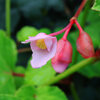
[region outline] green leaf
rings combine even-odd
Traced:
[[[86,24],[87,22],[90,26],[90,24],[94,24],[96,22],[100,21],[100,12],[96,12],[92,10],[89,10],[88,13],[86,20]],[[81,24],[82,21],[81,21],[83,18],[84,12],[85,11],[81,12],[78,18],[78,22]],[[94,15],[95,15],[95,16],[94,17]]]
[[[3,33],[6,33],[2,30],[0,30],[0,66],[4,69],[8,68],[8,67],[12,69],[13,70],[14,70],[17,58],[17,52],[16,45],[13,40],[12,40]]]
[[[100,62],[96,62],[98,63],[91,64],[87,66],[86,67],[79,70],[78,72],[86,77],[91,78],[96,77],[100,77],[100,69],[99,65],[100,67]],[[93,41],[94,47],[97,48],[95,47],[100,47],[100,42],[99,41],[100,33],[99,35],[100,31],[98,29],[100,22],[99,24],[99,20],[97,23],[91,24],[86,27],[85,26],[85,31],[90,35]],[[78,31],[74,31],[76,32],[71,32],[68,37],[68,39],[72,45],[73,49],[73,53],[72,62],[69,66],[69,68],[72,64],[73,65],[74,61],[75,63],[76,58],[78,59],[76,63],[80,62],[80,61],[84,59],[85,58],[81,58],[83,57],[76,51],[76,41],[78,37],[79,33]],[[78,53],[77,57],[76,56],[75,53],[77,52]]]
[[[47,86],[49,87],[43,87],[37,88],[37,99],[40,100],[47,100],[45,99],[50,100],[68,100],[64,93],[65,92],[63,92],[57,87],[51,86],[53,87]],[[39,96],[38,97],[38,95],[39,95]]]
[[[40,32],[35,28],[30,26],[27,26],[23,27],[19,32],[18,30],[17,37],[18,42],[19,41],[23,41],[27,40],[29,36],[34,36],[38,34]]]
[[[87,23],[92,24],[93,24],[99,21],[100,23],[100,12],[96,12],[92,10],[90,10],[88,14],[87,21]],[[95,16],[94,17],[94,15],[95,15]]]
[[[95,2],[92,8],[93,10],[100,11],[100,0],[95,0]]]
[[[0,94],[14,94],[15,90],[15,86],[13,78],[11,74],[11,73],[2,72],[1,74],[0,72]],[[0,98],[0,100],[1,100],[1,99]]]
[[[17,97],[10,95],[0,94],[0,100],[24,100]]]
[[[54,77],[56,73],[52,67],[51,65],[51,61],[50,60],[47,64],[40,68],[36,69],[32,68],[31,63],[30,65],[30,61],[29,61],[27,70],[25,75],[26,75],[25,79],[25,83],[28,84],[40,85],[45,83]]]
[[[68,100],[64,93],[57,87],[51,86],[53,87],[48,86],[44,87],[46,86],[36,88],[32,86],[23,86],[23,87],[19,89],[16,93],[16,97],[17,96],[24,99],[25,100]]]
[[[15,82],[16,86],[17,89],[21,87],[24,83],[24,77],[14,77]],[[22,66],[18,66],[16,67],[14,72],[22,74],[26,73],[25,72],[25,68]]]
[[[85,76],[89,78],[98,77],[100,77],[100,69],[99,65],[100,67],[100,62],[96,62],[96,63],[90,65],[84,68],[79,70],[79,74],[80,73]]]
[[[51,30],[47,28],[41,28],[40,30],[40,34],[42,32],[48,34],[52,33],[51,32]]]
[[[14,94],[15,90],[15,86],[12,75],[11,76],[11,71],[14,70],[15,64],[16,64],[17,54],[16,46],[13,40],[12,40],[6,36],[4,31],[2,30],[0,30],[0,94]]]
[[[92,38],[94,47],[96,48],[100,47],[99,36],[100,38],[100,32],[99,28],[100,24],[100,13],[98,12],[92,11],[90,10],[87,18],[86,23],[88,23],[85,27],[84,29],[90,36]],[[79,21],[80,23],[81,21],[81,19],[83,14],[82,12],[78,19]],[[95,16],[94,17],[94,15],[95,15]]]
[[[100,21],[97,22],[86,27],[85,30],[90,36],[91,37],[95,48],[100,47],[100,41],[99,43],[100,39],[100,32],[99,28],[100,24]]]
[[[34,86],[30,86],[26,85],[27,86],[22,86],[15,94],[16,96],[24,99],[25,100],[35,100],[35,97],[33,96],[35,96],[37,92],[35,87]]]
[[[80,69],[78,72],[86,77],[91,78],[96,77],[100,77],[100,66],[99,68],[100,64],[100,61],[97,62],[89,65],[88,65],[84,68]],[[78,61],[85,59],[84,58],[83,59],[81,55],[78,56]]]

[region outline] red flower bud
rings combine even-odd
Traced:
[[[68,64],[72,62],[72,47],[68,40],[64,40],[62,39],[58,41],[56,54],[52,59],[52,64],[54,68],[56,71],[57,72],[63,72],[66,68],[68,65]]]
[[[84,31],[80,31],[79,38],[78,36],[77,43],[77,49],[80,54],[85,58],[93,57],[95,54],[93,45],[92,40],[89,35],[85,32]]]
[[[64,41],[65,40],[60,40],[59,43],[60,44],[62,49],[61,50],[58,57],[58,60],[69,64],[70,63],[72,62],[72,47],[68,40]]]

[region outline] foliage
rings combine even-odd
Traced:
[[[100,11],[100,0],[95,0],[95,2],[92,8],[93,10]]]
[[[56,73],[53,69],[50,64],[50,60],[43,68],[37,69],[33,69],[30,64],[30,61],[27,68],[28,69],[25,69],[21,66],[16,66],[15,68],[15,64],[17,59],[17,52],[16,47],[14,41],[6,36],[4,31],[0,30],[0,48],[1,55],[0,56],[0,89],[0,100],[23,100],[24,97],[24,100],[30,99],[31,100],[35,100],[35,93],[37,96],[38,100],[43,100],[47,98],[49,99],[56,100],[54,99],[63,100],[67,100],[67,99],[64,94],[59,88],[55,87],[40,87],[36,88],[35,86],[22,86],[25,84],[29,84],[36,85],[38,86],[43,84],[54,77]],[[17,73],[25,73],[25,79],[22,77],[15,76],[14,78],[12,75],[12,71],[16,72]],[[15,93],[16,89],[18,89],[17,92],[16,91]]]
[[[93,11],[89,11],[89,14],[86,22],[89,23],[84,29],[91,37],[93,41],[93,43],[95,48],[99,48],[100,46],[99,38],[100,36],[100,31],[98,30],[100,25],[99,14],[98,12]],[[96,62],[98,63],[88,65],[88,66],[79,70],[78,72],[86,77],[91,78],[96,77],[100,77],[100,72],[99,65],[100,67],[100,62]],[[78,37],[78,31],[74,31],[76,32],[72,32],[69,37],[70,38],[68,38],[72,45],[74,49],[73,52],[73,59],[74,61],[76,54],[75,56],[76,50],[75,52],[76,48],[76,45],[75,44]],[[83,59],[77,51],[78,55],[77,59],[78,58],[77,62],[81,61],[79,60],[83,60]],[[82,12],[79,17],[78,19],[79,21],[82,17],[83,12]],[[95,13],[95,17],[93,16]],[[73,63],[70,65],[71,66]]]
[[[66,83],[66,78],[64,82],[65,85],[61,85],[64,83],[63,82],[62,80],[59,84],[55,84],[55,86],[48,86],[46,85],[47,83],[52,81],[58,75],[54,70],[51,64],[51,61],[48,61],[46,65],[45,64],[42,68],[36,69],[32,68],[31,64],[30,63],[30,59],[31,54],[29,52],[29,58],[27,58],[26,56],[28,53],[23,53],[24,56],[20,58],[25,57],[29,60],[27,61],[23,61],[27,63],[27,66],[23,64],[23,65],[19,66],[21,65],[17,62],[21,59],[18,57],[22,56],[18,51],[17,49],[22,48],[23,48],[23,45],[18,45],[17,47],[17,42],[15,44],[15,40],[16,41],[21,42],[26,40],[30,36],[36,36],[38,33],[43,32],[49,34],[53,32],[56,32],[60,30],[65,26],[66,22],[66,16],[63,11],[64,11],[64,6],[62,1],[60,0],[11,0],[11,24],[12,38],[7,36],[7,34],[4,30],[0,30],[0,100],[53,100],[68,100],[68,98],[72,98],[72,97],[69,91],[69,86],[68,84],[68,88],[65,87],[67,87],[67,83],[70,84],[69,79]],[[98,79],[100,78],[100,61],[86,66],[76,71],[78,74],[78,78],[76,73],[74,77],[74,75],[72,75],[73,79],[72,81],[77,83],[76,84],[77,90],[81,99],[81,96],[83,96],[81,100],[85,100],[86,99],[84,95],[89,96],[89,100],[91,96],[92,100],[100,100],[96,98],[100,98],[98,92],[100,92],[100,86],[97,87],[98,82],[98,80],[96,84],[93,79],[93,78]],[[100,48],[100,29],[99,31],[100,23],[100,12],[96,12],[89,9],[88,14],[88,15],[86,19],[86,23],[84,29],[90,36],[92,39],[95,50]],[[76,41],[79,35],[79,33],[75,25],[73,29],[70,33],[68,37],[69,42],[72,44],[73,49],[73,53],[72,62],[69,66],[70,69],[72,65],[81,61],[84,60],[77,51],[76,48]],[[5,17],[5,13],[4,6],[5,2],[4,0],[0,0],[0,29],[5,29],[5,20],[4,22]],[[100,0],[95,0],[95,2],[92,8],[93,10],[100,11]],[[85,10],[83,10],[78,19],[79,23],[80,23],[83,18]],[[64,34],[64,33],[57,35],[57,40],[61,39]],[[26,76],[22,77],[19,74],[19,73]],[[18,74],[15,76],[12,74],[14,73]],[[91,90],[93,91],[93,95],[91,95]],[[94,95],[98,96],[95,98],[93,98]],[[55,17],[51,17],[55,15]],[[16,35],[16,40],[15,38]],[[90,97],[89,95],[90,92]]]
[[[36,88],[30,85],[27,85],[22,87],[16,92],[16,96],[17,96],[25,100],[29,100],[27,99],[32,100],[45,100],[43,99],[52,100],[68,100],[64,94],[58,87],[53,87],[55,86],[51,87],[47,86],[48,87],[42,87]]]
[[[18,30],[17,37],[18,41],[23,41],[27,40],[29,36],[36,36],[34,35],[38,34],[38,30],[35,28],[30,26],[27,26],[23,27],[19,32]]]
[[[25,74],[26,75],[25,79],[25,83],[28,84],[39,85],[37,86],[44,84],[50,80],[54,77],[56,73],[52,67],[51,62],[50,60],[46,65],[45,64],[42,68],[36,69],[32,68],[31,63],[30,65],[30,60],[28,63],[27,70]],[[47,77],[48,77],[48,78],[47,79]]]

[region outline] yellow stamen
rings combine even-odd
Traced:
[[[36,41],[36,45],[40,48],[42,49],[46,49],[47,48],[45,44],[44,39],[40,39]]]

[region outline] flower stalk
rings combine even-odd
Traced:
[[[88,65],[99,60],[100,59],[98,59],[95,57],[87,59],[86,59],[72,66],[64,72],[58,75],[51,80],[49,81],[45,84],[43,85],[50,85],[54,84],[58,82],[66,77],[67,77],[74,73],[80,69],[87,66]]]

